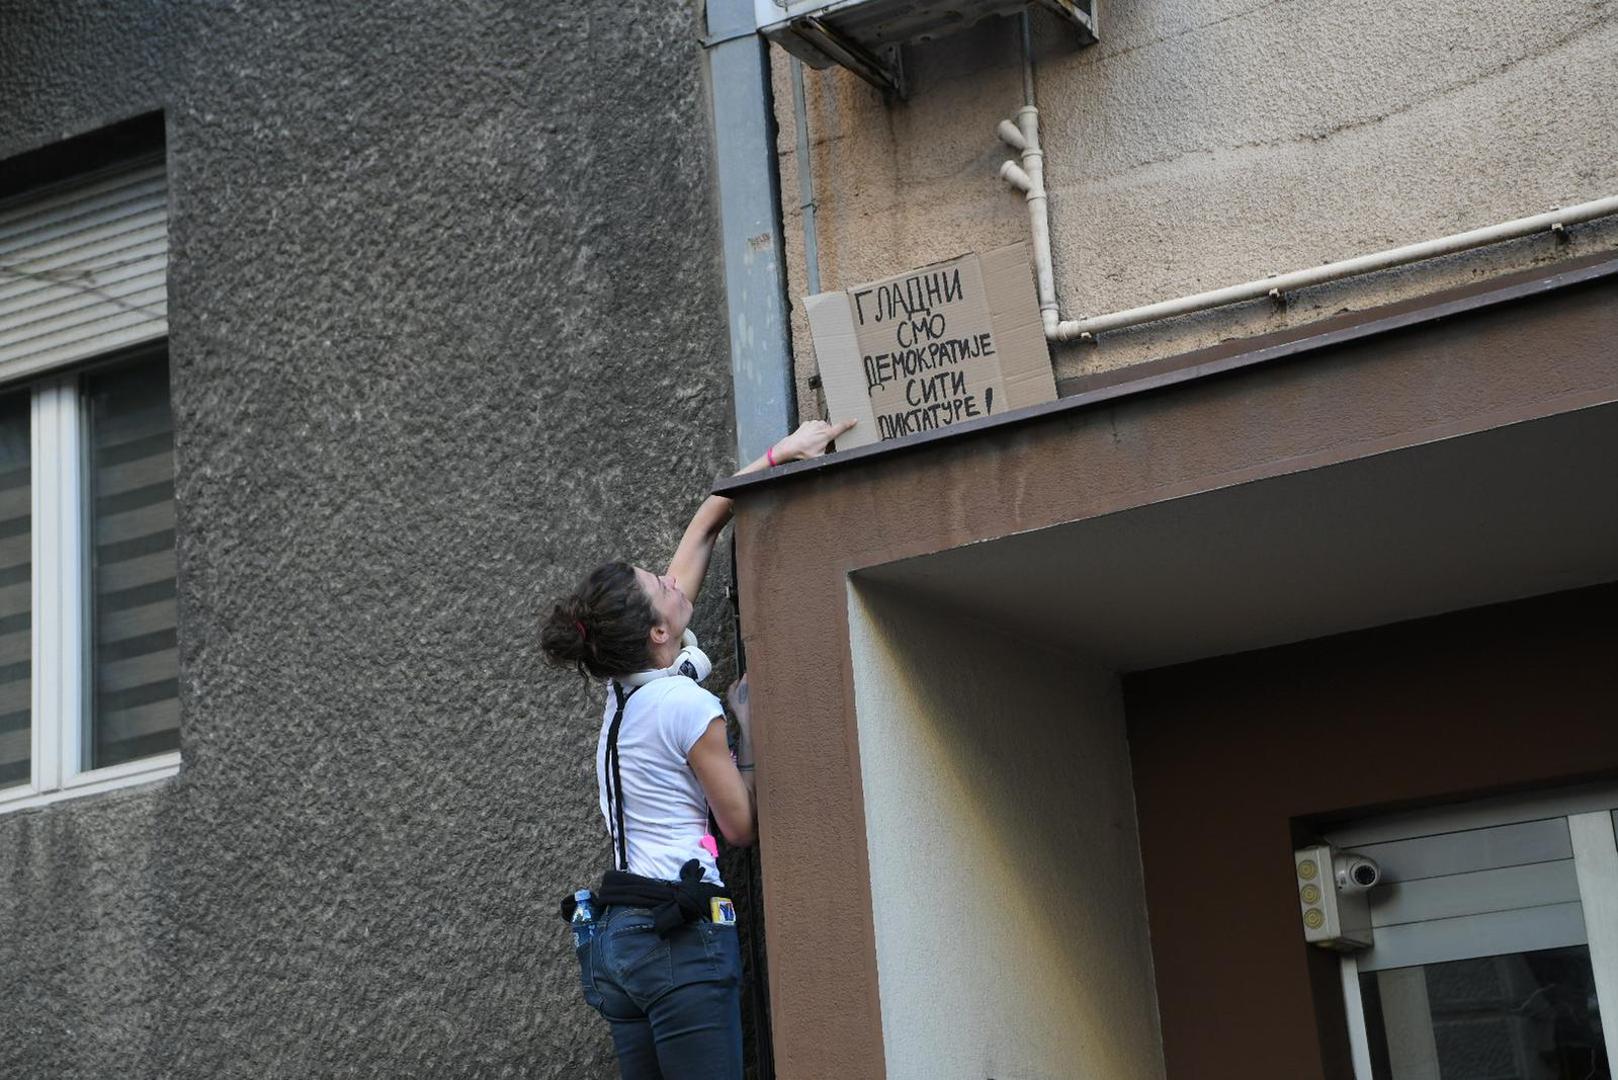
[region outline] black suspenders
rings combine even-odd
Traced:
[[[606,749],[607,793],[609,828],[615,827],[615,869],[628,871],[627,846],[624,819],[623,792],[618,753],[618,737],[628,699],[635,691],[626,692],[621,684],[615,680],[612,684],[617,700],[617,709],[608,731]]]

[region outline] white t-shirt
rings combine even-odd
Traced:
[[[631,693],[618,734],[618,756],[623,795],[628,868],[634,874],[670,881],[678,880],[680,868],[693,857],[701,860],[705,881],[722,884],[714,859],[699,842],[708,832],[708,804],[704,790],[687,760],[692,748],[714,719],[724,714],[719,699],[685,676],[674,675],[656,679]],[[596,762],[600,807],[611,837],[617,826],[608,813],[607,737],[617,709],[617,693],[609,681]]]

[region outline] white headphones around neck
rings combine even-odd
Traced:
[[[702,683],[712,672],[712,662],[701,649],[693,632],[687,627],[681,638],[682,648],[672,664],[662,669],[643,671],[620,677],[616,680],[627,687],[639,687],[663,677],[683,675],[698,683]]]

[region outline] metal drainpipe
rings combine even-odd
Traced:
[[[707,37],[704,42],[713,122],[738,458],[741,463],[752,462],[789,430],[796,412],[785,282],[785,265],[773,105],[766,41],[756,32],[752,0],[706,0]],[[775,1072],[760,911],[755,907],[753,924],[743,933],[753,976],[746,991],[754,1028],[752,1069],[759,1080],[773,1080]],[[762,880],[757,846],[741,854],[750,893],[761,909],[761,897],[752,892]],[[733,612],[738,669],[745,671],[737,606]],[[734,540],[731,553],[731,598],[736,603]]]
[[[794,56],[791,60],[791,69],[797,143],[796,166],[798,175],[805,250],[806,280],[809,296],[821,292],[818,257],[817,208],[814,192],[804,79],[802,62]]]
[[[1025,7],[1020,18],[1020,31],[1022,55],[1024,94],[1024,105],[1031,107],[1037,106],[1035,95],[1031,17],[1029,10]]]
[[[704,42],[709,76],[720,214],[738,458],[743,464],[755,459],[791,428],[796,413],[786,291],[774,119],[766,42],[756,31],[752,0],[706,0],[707,36]]]

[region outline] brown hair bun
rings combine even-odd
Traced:
[[[557,603],[541,631],[541,648],[552,664],[575,667],[583,676],[606,679],[634,673],[650,667],[649,635],[658,618],[630,563],[618,561],[606,563],[594,569],[574,592]]]

